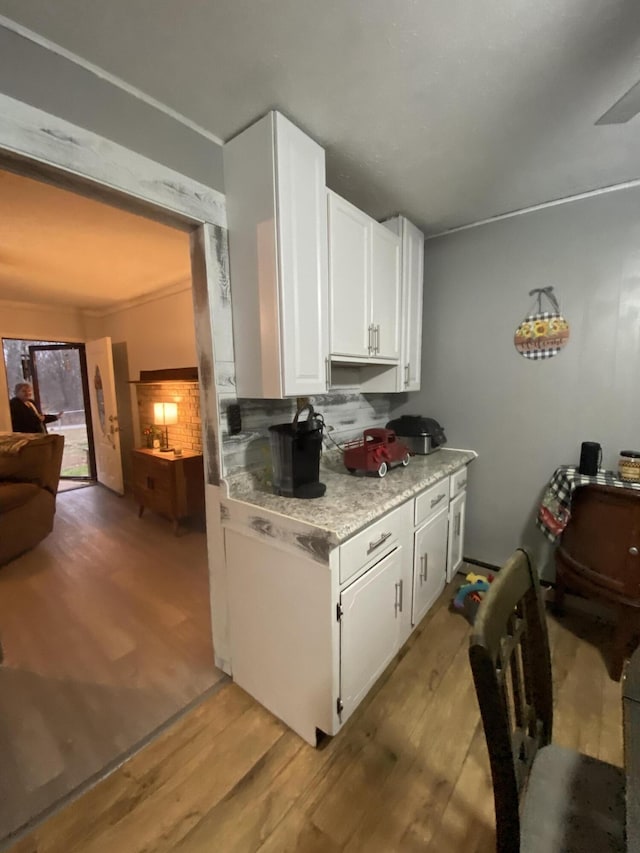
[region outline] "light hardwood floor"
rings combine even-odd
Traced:
[[[59,494],[54,532],[38,547],[0,569],[0,633],[6,657],[0,672],[0,839],[9,834],[113,762],[224,677],[213,665],[205,531],[192,529],[175,538],[170,523],[150,513],[139,520],[134,502],[96,486]]]
[[[164,853],[250,853],[335,853],[339,851],[450,853],[487,853],[494,849],[493,805],[487,755],[467,659],[468,627],[463,618],[447,610],[455,580],[374,690],[339,735],[315,751],[233,684],[226,684],[90,792],[52,818],[13,847],[11,853]],[[585,616],[568,616],[561,622],[549,617],[555,684],[555,740],[617,764],[622,762],[620,685],[609,681],[599,648],[605,647],[609,629]]]

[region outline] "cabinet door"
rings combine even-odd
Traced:
[[[412,621],[414,625],[418,624],[431,607],[442,591],[445,585],[447,566],[448,507],[446,507],[423,525],[415,534]]]
[[[370,356],[370,335],[371,313],[369,281],[370,277],[370,217],[334,193],[329,191],[328,198],[330,317],[331,330],[330,335],[332,355],[366,358]]]
[[[276,113],[278,256],[280,288],[280,338],[283,396],[291,396],[324,393],[327,389],[327,361],[329,354],[329,328],[325,167],[324,150],[281,115]]]
[[[449,534],[447,568],[447,582],[451,581],[453,577],[463,562],[464,534],[466,499],[466,491],[463,490],[451,501],[449,509]]]
[[[371,281],[372,303],[372,323],[374,327],[374,357],[398,360],[400,356],[401,324],[400,308],[401,286],[400,251],[401,246],[399,237],[381,224],[371,221]]]
[[[342,722],[348,718],[391,660],[400,646],[402,625],[402,611],[406,604],[406,594],[402,582],[402,546],[399,547],[343,591],[340,596],[342,611],[340,626],[341,659],[340,670],[340,696],[342,703]]]
[[[405,218],[403,224],[402,258],[403,270],[403,304],[402,308],[403,318],[403,375],[404,390],[411,391],[420,390],[421,380],[421,359],[423,318],[424,260],[424,234]]]

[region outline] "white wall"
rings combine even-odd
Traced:
[[[102,317],[86,317],[87,338],[108,336],[112,339],[125,481],[130,481],[130,452],[133,447],[140,446],[140,431],[135,386],[128,383],[139,379],[141,370],[197,366],[197,362],[191,280],[187,280],[180,291],[140,301]]]
[[[22,303],[0,300],[0,337],[37,340],[72,342],[85,341],[85,326],[82,314],[77,310],[45,305],[34,306]],[[11,424],[4,358],[0,358],[0,431],[11,431]]]
[[[468,529],[465,555],[499,565],[518,544],[526,543],[546,558],[549,550],[533,523],[540,496],[557,465],[577,463],[582,440],[599,441],[604,449],[604,466],[615,469],[619,449],[640,447],[640,189],[627,189],[530,213],[426,242],[422,392],[410,396],[401,409],[434,416],[445,426],[450,446],[475,448],[479,454],[469,476]],[[512,345],[514,330],[531,304],[528,290],[553,284],[572,332],[568,347],[553,359],[536,363],[520,357]]]

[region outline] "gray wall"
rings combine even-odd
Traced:
[[[640,447],[640,189],[628,189],[530,213],[426,242],[422,391],[408,396],[400,409],[432,415],[445,425],[450,446],[474,448],[479,454],[469,474],[468,523],[465,555],[499,565],[521,542],[532,546],[543,559],[550,553],[533,522],[537,505],[550,476],[558,465],[577,463],[582,440],[599,441],[604,449],[604,466],[615,469],[619,449]],[[572,333],[568,347],[554,358],[539,363],[524,359],[513,348],[513,332],[532,303],[528,290],[553,284]]]
[[[223,191],[222,147],[161,111],[68,60],[59,56],[11,31],[0,27],[0,89],[2,93],[105,137],[219,191]]]

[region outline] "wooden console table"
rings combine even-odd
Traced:
[[[145,508],[169,517],[173,522],[174,532],[178,534],[180,521],[188,517],[204,513],[204,466],[202,454],[185,450],[181,456],[177,456],[172,452],[162,452],[150,449],[134,449],[132,453],[134,494],[139,506],[139,517],[143,514]]]

